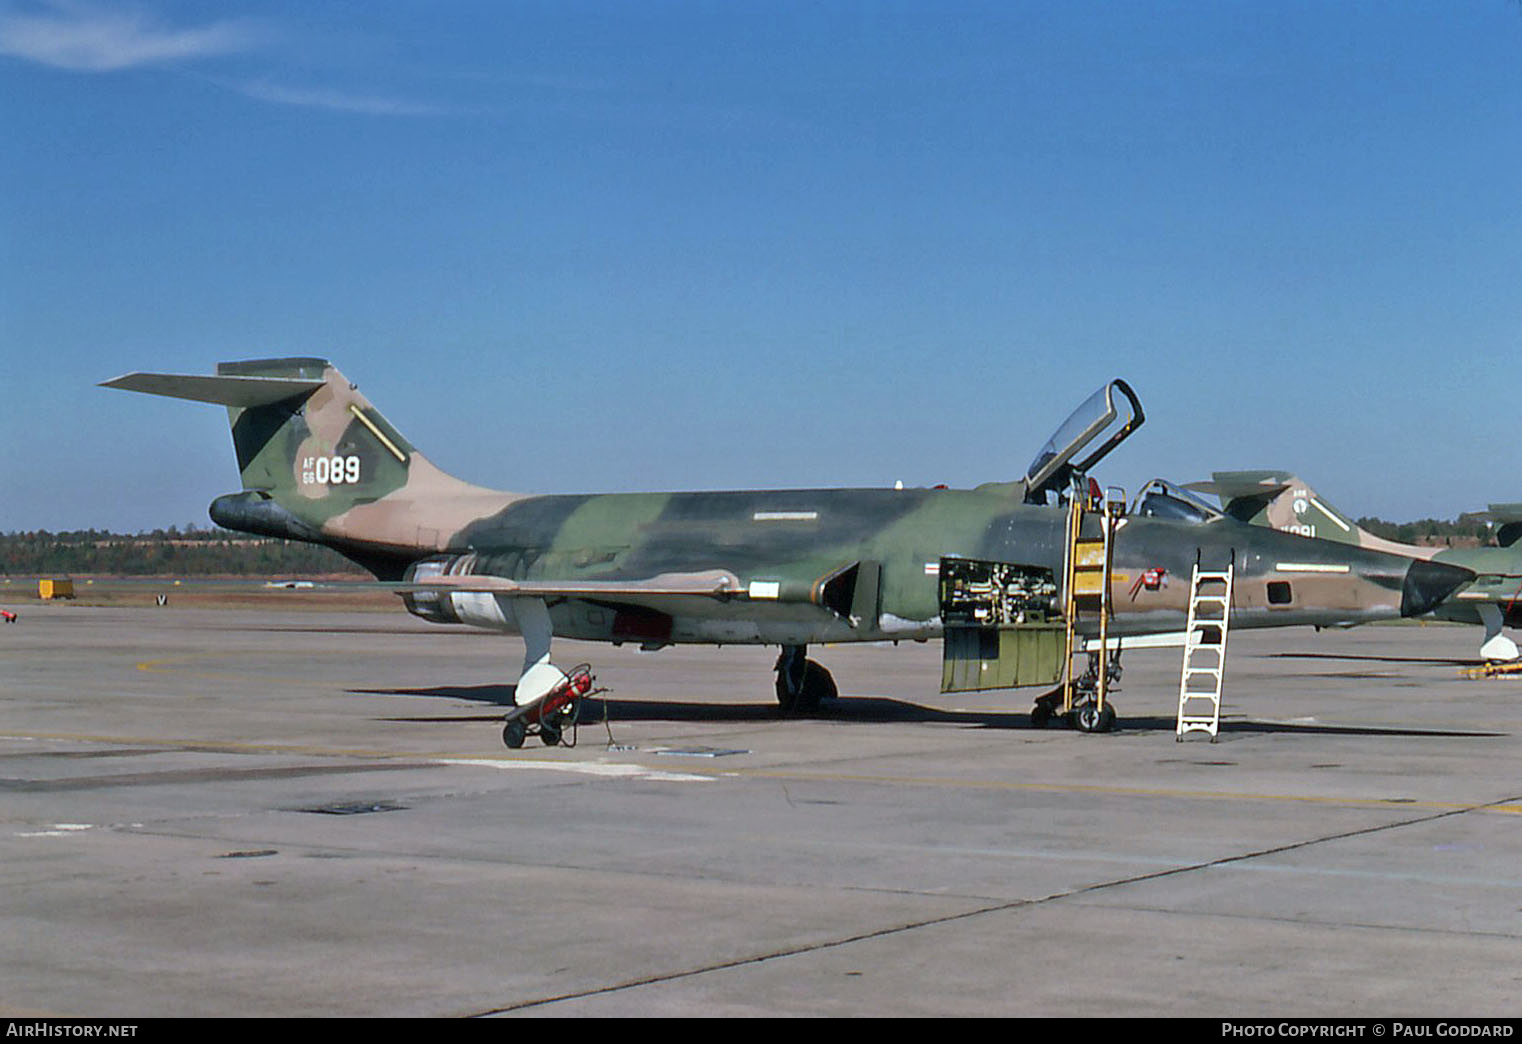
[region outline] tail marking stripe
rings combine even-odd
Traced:
[[[368,418],[364,414],[358,405],[351,403],[348,407],[350,413],[375,436],[392,455],[401,463],[406,464],[406,457],[384,433]]]

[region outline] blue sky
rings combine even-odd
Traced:
[[[1231,468],[1294,467],[1343,510],[1404,520],[1522,499],[1512,416],[1522,318],[1522,10],[1516,2],[888,2],[200,3],[0,2],[0,530],[205,524],[205,504],[238,484],[221,410],[94,387],[130,369],[210,373],[218,360],[287,355],[328,356],[437,464],[477,483],[527,492],[974,483],[1015,477],[1068,410],[1108,377],[1127,377],[1145,402],[1149,423],[1102,468],[1102,480],[1134,489],[1155,474],[1186,482]]]

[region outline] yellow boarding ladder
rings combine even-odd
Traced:
[[[1082,522],[1085,509],[1082,496],[1074,495],[1070,505],[1067,535],[1068,550],[1064,588],[1064,618],[1066,623],[1067,679],[1064,688],[1064,714],[1073,712],[1075,693],[1078,687],[1071,665],[1076,648],[1075,631],[1079,613],[1097,611],[1099,618],[1097,671],[1093,680],[1095,713],[1103,715],[1108,693],[1109,673],[1109,627],[1113,611],[1110,580],[1114,554],[1113,539],[1117,520],[1124,511],[1124,491],[1116,491],[1118,498],[1107,497],[1100,510],[1101,534],[1098,538],[1082,536]]]

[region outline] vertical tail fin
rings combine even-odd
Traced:
[[[1241,471],[1237,472],[1213,472],[1211,485],[1221,500],[1225,513],[1242,521],[1301,535],[1358,545],[1361,529],[1320,497],[1309,485],[1293,474],[1285,471]]]
[[[332,364],[319,358],[292,358],[219,363],[216,376],[135,373],[104,382],[103,386],[223,405],[227,408],[243,489],[263,500],[272,500],[313,530],[360,503],[372,502],[407,485],[414,449]]]
[[[265,493],[308,522],[322,522],[363,502],[371,502],[406,486],[414,448],[358,391],[339,370],[325,360],[300,358],[221,363],[217,380],[276,380],[302,384],[297,394],[275,401],[246,405],[226,402],[243,489]]]
[[[1187,488],[1218,495],[1226,514],[1243,522],[1307,536],[1417,558],[1431,558],[1436,549],[1398,543],[1372,535],[1330,504],[1298,476],[1286,471],[1254,471],[1214,472],[1210,482],[1188,484]]]
[[[411,559],[445,548],[466,522],[498,510],[514,497],[469,485],[438,470],[360,394],[356,386],[328,361],[315,358],[285,358],[221,363],[215,376],[133,373],[105,382],[103,386],[218,404],[226,406],[244,492],[220,497],[210,506],[212,520],[230,529],[328,544],[355,558],[355,550]]]

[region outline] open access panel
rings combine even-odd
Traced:
[[[1062,681],[1067,663],[1066,628],[1060,611],[1059,586],[1051,569],[1039,566],[948,557],[940,560],[940,608],[944,634],[942,692],[955,692],[1037,685],[1054,685]]]

